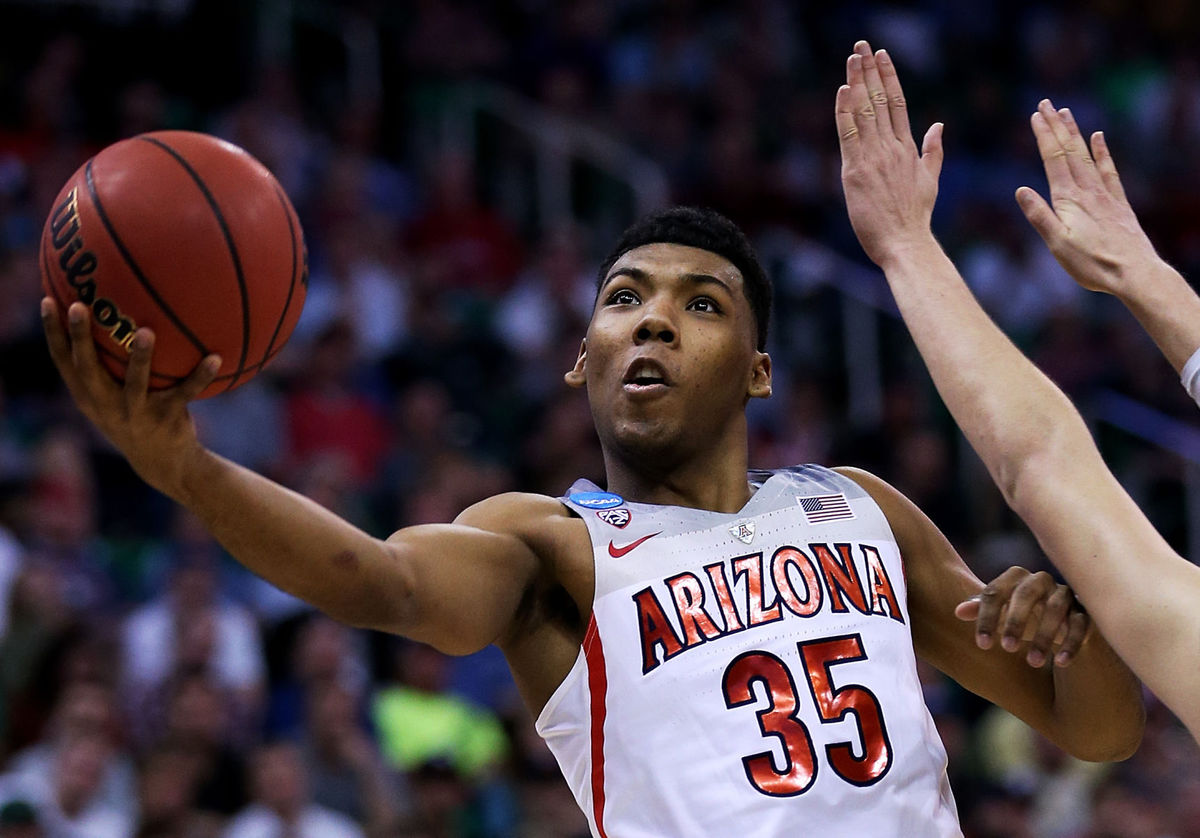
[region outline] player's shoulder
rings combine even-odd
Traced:
[[[899,500],[908,502],[906,496],[888,482],[874,473],[860,467],[839,465],[829,467],[830,470],[854,482],[865,491],[878,503],[882,506],[885,502],[891,504]]]
[[[848,466],[837,466],[832,469],[856,483],[869,494],[886,519],[902,551],[913,556],[924,555],[931,546],[942,548],[946,542],[940,530],[916,504],[897,488],[873,473],[864,469]]]
[[[486,498],[465,509],[456,519],[454,523],[494,531],[518,534],[542,527],[573,519],[573,515],[558,499],[542,494],[522,492],[508,492]]]
[[[881,510],[898,537],[903,534],[898,530],[905,530],[920,522],[925,516],[911,500],[895,487],[874,473],[858,467],[850,466],[833,466],[831,470],[854,482],[864,490]]]
[[[490,497],[467,508],[455,520],[455,524],[472,527],[519,540],[550,566],[559,569],[556,573],[561,573],[563,568],[575,567],[582,557],[590,555],[589,540],[585,525],[579,517],[556,498],[534,493],[511,492]]]

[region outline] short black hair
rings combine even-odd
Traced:
[[[613,264],[628,251],[649,244],[664,243],[695,247],[714,253],[726,259],[739,270],[743,278],[744,293],[754,314],[757,328],[757,348],[762,352],[766,345],[773,294],[772,284],[744,232],[730,219],[711,209],[689,206],[677,206],[655,212],[640,219],[626,229],[600,268],[597,289],[601,287]]]

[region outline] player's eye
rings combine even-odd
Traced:
[[[721,313],[721,308],[714,300],[708,297],[701,297],[692,301],[688,306],[689,310],[693,310],[708,313]]]
[[[628,288],[619,288],[611,293],[606,299],[606,305],[633,305],[639,303],[640,301],[636,293]]]

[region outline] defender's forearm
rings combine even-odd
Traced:
[[[1081,417],[1064,394],[1017,349],[984,312],[933,238],[928,244],[885,265],[885,272],[904,318],[945,403],[1004,493],[1005,499],[1030,528],[1050,559],[1063,573],[1115,649],[1182,719],[1200,736],[1200,706],[1194,698],[1200,688],[1200,671],[1192,667],[1179,672],[1174,661],[1200,659],[1200,619],[1193,605],[1200,593],[1200,570],[1175,554],[1142,514],[1104,464]],[[1065,683],[1059,697],[1068,696],[1074,682]]]
[[[1184,277],[1164,262],[1157,262],[1141,276],[1132,278],[1121,286],[1126,289],[1121,295],[1121,299],[1155,342],[1177,373],[1181,372],[1185,363],[1200,346],[1200,298]]]
[[[1081,418],[1064,394],[1013,345],[982,309],[932,234],[928,240],[895,255],[883,268],[904,320],[943,400],[1010,503],[1016,499],[1023,467],[1035,458],[1060,455],[1069,459],[1081,455],[1076,449],[1093,448],[1091,438]]]

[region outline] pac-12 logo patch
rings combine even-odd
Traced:
[[[631,519],[631,512],[626,508],[616,508],[597,512],[596,515],[605,522],[617,528],[623,528],[628,525]]]
[[[606,492],[583,492],[570,494],[568,499],[573,503],[586,508],[601,510],[613,509],[624,504],[624,499],[618,495]]]

